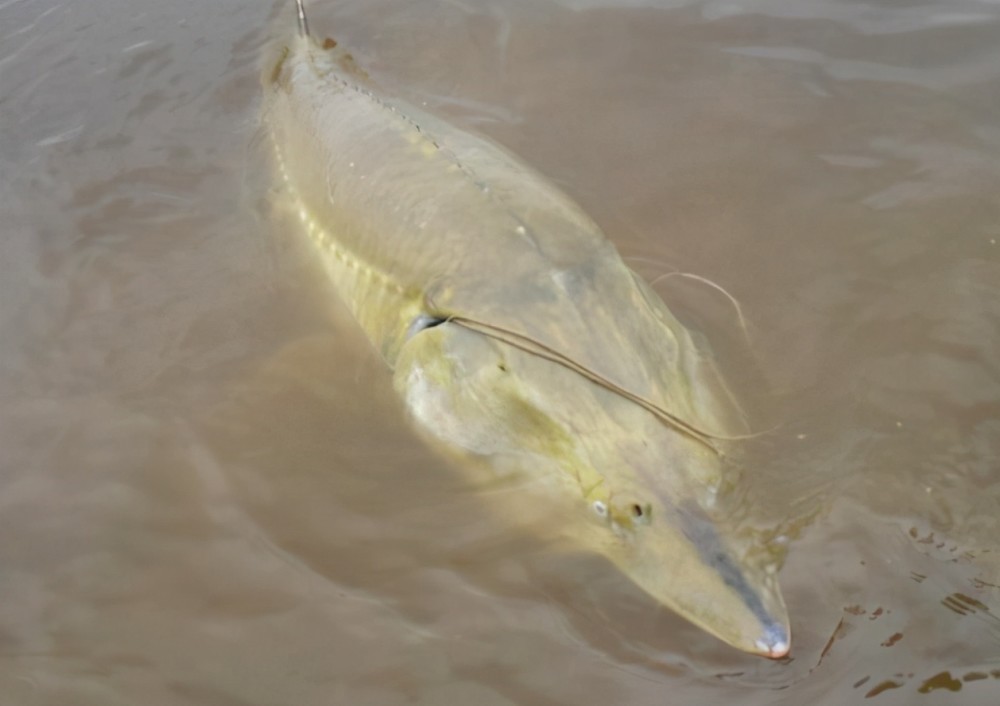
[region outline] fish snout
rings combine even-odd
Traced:
[[[790,648],[790,630],[788,616],[773,567],[764,566],[740,549],[740,545],[722,526],[718,526],[700,511],[668,505],[653,507],[650,514],[643,508],[642,518],[650,524],[633,533],[634,541],[626,544],[627,557],[620,564],[637,584],[662,603],[725,642],[743,651],[774,659],[786,656]],[[630,504],[613,504],[614,509],[629,512]]]
[[[787,656],[790,648],[790,631],[787,625],[782,625],[777,623],[773,623],[765,627],[763,636],[754,643],[761,655],[772,659],[778,659]]]

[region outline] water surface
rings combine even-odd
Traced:
[[[793,623],[793,655],[777,663],[738,654],[653,603],[599,559],[575,554],[542,531],[549,517],[510,523],[501,509],[521,501],[517,482],[471,482],[424,446],[408,426],[381,363],[338,304],[285,206],[263,154],[257,63],[267,41],[292,21],[287,3],[16,0],[0,3],[0,629],[0,688],[5,704],[373,704],[660,704],[703,704],[992,703],[1000,699],[1000,45],[1000,11],[995,3],[955,0],[917,3],[550,0],[349,0],[313,3],[313,28],[346,44],[386,90],[505,144],[575,197],[685,322],[711,342],[761,436],[744,447],[740,511],[748,522],[789,532],[789,553],[781,575]],[[740,303],[749,336],[726,298],[676,271],[693,273],[724,286]]]

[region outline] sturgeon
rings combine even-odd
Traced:
[[[575,542],[604,556],[656,600],[735,648],[773,658],[788,654],[790,625],[773,564],[749,559],[732,532],[713,517],[714,499],[724,481],[723,449],[740,431],[739,415],[715,365],[650,287],[628,268],[596,223],[547,179],[496,143],[459,129],[383,91],[334,40],[316,41],[310,34],[302,0],[296,0],[299,30],[263,69],[263,114],[285,187],[338,292],[393,373],[394,385],[418,426],[443,446],[499,464],[511,464],[545,481],[540,490],[568,499]]]

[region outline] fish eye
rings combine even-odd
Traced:
[[[422,331],[438,326],[447,322],[446,318],[437,317],[423,313],[414,318],[408,329],[407,335],[407,339]]]
[[[593,509],[597,515],[603,518],[608,516],[608,510],[607,506],[603,501],[599,500],[595,500],[592,505]]]

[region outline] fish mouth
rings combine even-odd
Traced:
[[[775,624],[767,626],[764,636],[759,639],[754,643],[759,655],[772,659],[779,659],[788,655],[790,648],[790,638],[789,631],[786,627]]]

